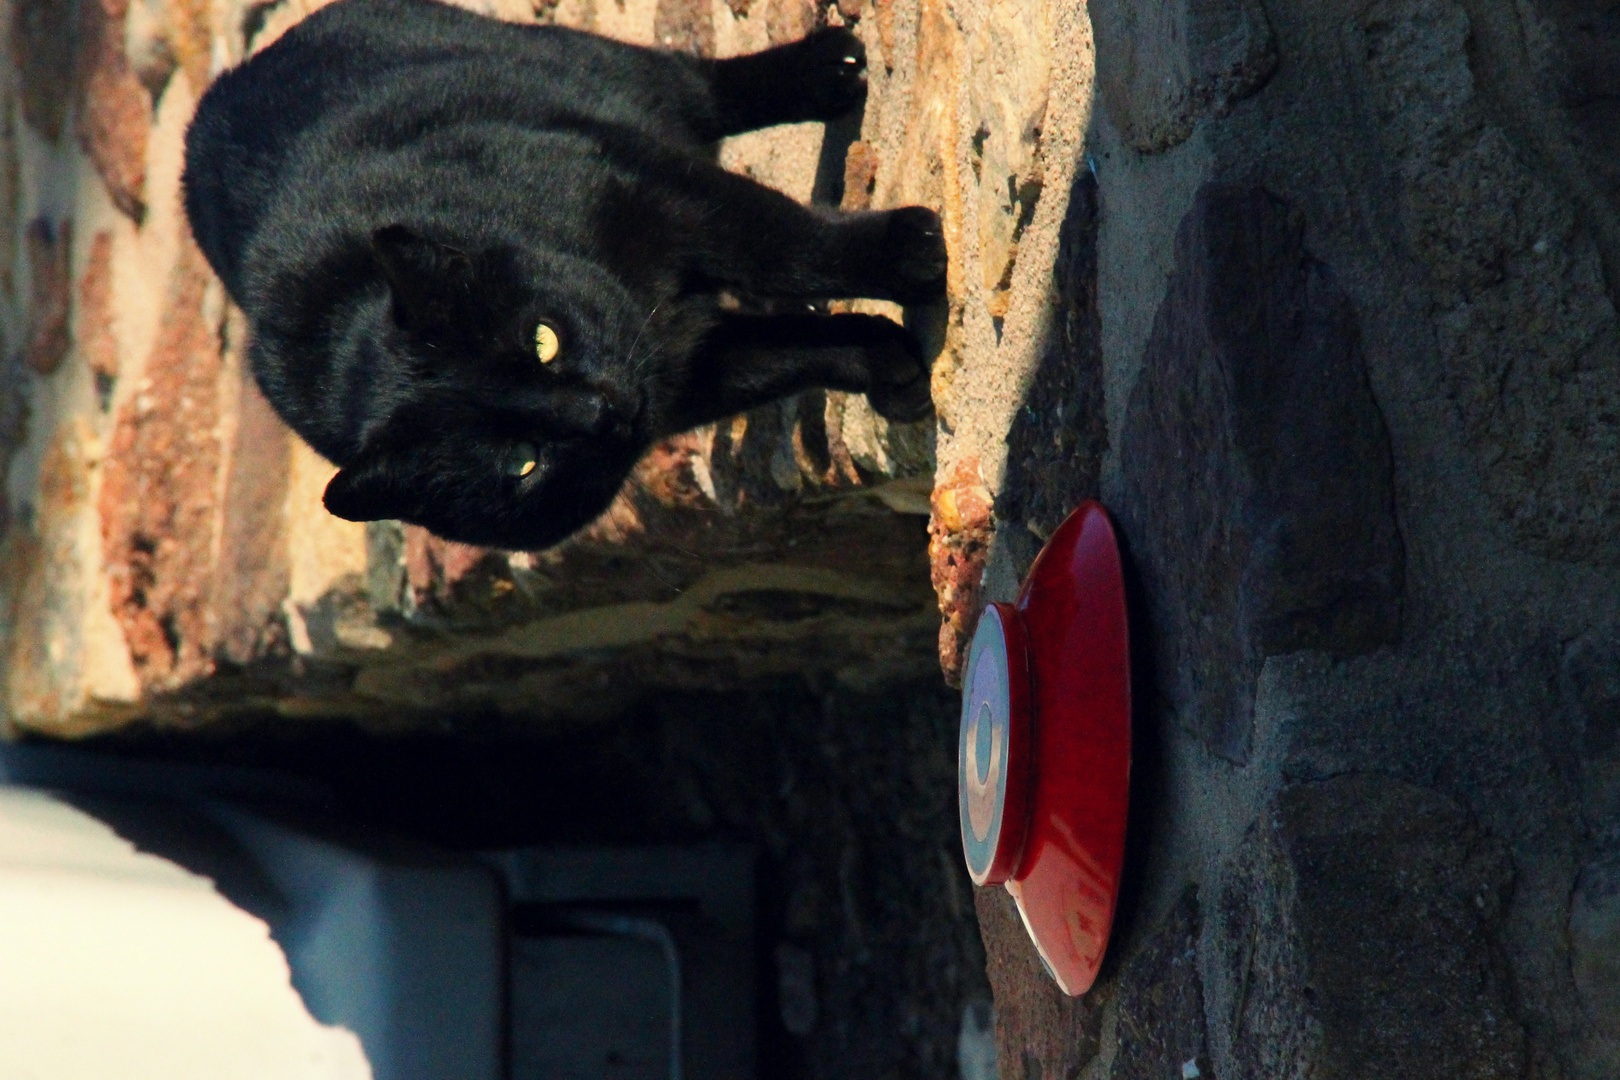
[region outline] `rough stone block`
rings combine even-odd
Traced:
[[[213,629],[206,604],[214,574],[214,545],[219,525],[215,500],[221,472],[219,322],[208,317],[206,292],[219,289],[199,251],[188,243],[174,272],[166,311],[145,370],[146,390],[127,401],[117,416],[109,444],[99,507],[112,608],[127,638],[135,669],[147,691],[169,690],[213,670]]]
[[[233,435],[229,449],[229,469],[224,485],[216,575],[209,600],[212,644],[222,661],[240,665],[288,651],[285,600],[289,594],[292,573],[288,548],[290,525],[287,513],[294,436],[280,421],[246,372],[238,372]]]
[[[982,606],[980,591],[993,528],[991,500],[976,459],[960,461],[949,478],[937,484],[932,495],[932,513],[929,526],[929,554],[932,580],[943,619],[939,634],[940,664],[948,684],[959,687],[967,650]]]
[[[75,121],[79,141],[105,183],[113,204],[139,224],[146,213],[146,151],[151,122],[151,99],[130,64],[125,51],[125,20],[130,0],[87,0],[79,6],[78,40],[79,92]]]
[[[1404,558],[1393,515],[1392,466],[1386,430],[1365,376],[1356,312],[1328,268],[1304,251],[1302,222],[1281,200],[1259,188],[1212,185],[1202,188],[1177,234],[1176,261],[1127,410],[1121,440],[1124,496],[1118,509],[1144,578],[1158,667],[1171,682],[1162,688],[1184,720],[1216,754],[1241,763],[1249,753],[1254,681],[1265,656],[1307,649],[1354,655],[1396,640],[1399,624]]]
[[[871,144],[863,141],[856,141],[849,146],[846,154],[841,209],[859,211],[870,209],[879,163],[877,151]]]
[[[1378,776],[1355,775],[1286,787],[1228,864],[1216,907],[1221,954],[1210,965],[1226,1010],[1214,1066],[1218,1075],[1235,1078],[1318,1077],[1324,1080],[1399,1076],[1408,1080],[1502,1080],[1523,1077],[1527,1061],[1524,1034],[1513,1015],[1496,939],[1514,874],[1506,851],[1454,803],[1432,791]]]
[[[1564,648],[1560,676],[1562,697],[1574,713],[1578,741],[1574,751],[1579,764],[1583,815],[1588,833],[1603,842],[1620,848],[1620,642],[1613,633],[1596,630],[1572,641]]]
[[[653,32],[655,41],[665,47],[706,57],[715,55],[715,32],[708,4],[702,0],[660,0],[657,6]]]
[[[101,230],[92,239],[85,269],[79,284],[75,339],[80,355],[92,373],[99,403],[104,410],[109,406],[120,368],[118,339],[113,325],[112,272],[113,237],[110,231]]]
[[[1571,125],[1582,163],[1590,170],[1613,211],[1620,215],[1620,20],[1603,15],[1581,0],[1537,0],[1533,5],[1545,34],[1546,48],[1539,57],[1545,79],[1558,90],[1558,99]]]
[[[1225,116],[1235,103],[1261,89],[1277,65],[1276,41],[1259,0],[1216,0],[1202,3],[1189,0],[1100,0],[1090,8],[1097,41],[1097,79],[1100,95],[1127,142],[1141,153],[1158,153],[1184,142],[1203,118]]]
[[[1354,27],[1355,54],[1379,122],[1377,131],[1400,184],[1400,212],[1412,255],[1424,270],[1439,360],[1485,491],[1519,543],[1540,554],[1574,562],[1620,563],[1620,485],[1613,480],[1613,463],[1620,452],[1620,323],[1598,243],[1604,229],[1584,227],[1581,218],[1602,213],[1569,197],[1591,182],[1556,156],[1540,152],[1496,119],[1469,50],[1480,35],[1464,8],[1447,0],[1387,0],[1369,7]]]
[[[1196,889],[1189,887],[1143,949],[1127,964],[1119,979],[1119,1002],[1116,1032],[1117,1044],[1110,1080],[1173,1080],[1208,1075],[1209,1068],[1203,988],[1199,968],[1200,912]]]

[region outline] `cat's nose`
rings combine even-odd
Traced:
[[[594,434],[623,438],[630,437],[640,410],[637,402],[611,389],[594,388],[590,393],[592,400],[590,407]]]
[[[590,437],[607,435],[622,425],[620,413],[608,396],[593,389],[573,389],[553,396],[548,411],[554,424],[568,434]]]
[[[610,410],[607,401],[600,393],[586,392],[576,396],[573,406],[571,419],[579,430],[587,434],[600,434],[607,425]]]

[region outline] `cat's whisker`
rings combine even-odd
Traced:
[[[635,351],[644,333],[660,306],[661,302],[654,305],[641,326],[627,353],[627,358],[633,371],[639,373],[640,369],[635,359]]]

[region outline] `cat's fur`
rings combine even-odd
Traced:
[[[636,460],[654,440],[816,385],[867,394],[880,414],[907,421],[928,413],[928,374],[915,340],[888,319],[853,314],[744,315],[722,309],[723,292],[757,299],[863,297],[922,303],[942,292],[946,258],[937,216],[923,208],[852,214],[808,208],[714,164],[716,139],[768,124],[837,117],[864,99],[864,52],[848,30],[831,30],[755,55],[716,62],[630,46],[568,29],[507,24],[429,0],[340,0],[314,14],[209,88],[186,139],[185,207],[198,243],[251,323],[251,367],[267,398],[294,430],[341,468],[326,490],[326,507],[349,520],[406,519],[449,539],[524,550],[556,543],[604,511]],[[539,322],[555,327],[562,350],[548,365],[535,355]]]

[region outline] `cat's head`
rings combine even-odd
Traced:
[[[323,501],[333,515],[355,521],[398,519],[424,526],[445,539],[512,549],[534,549],[556,543],[596,518],[609,505],[650,438],[644,429],[645,392],[635,374],[638,325],[646,320],[624,288],[588,263],[567,259],[563,271],[511,246],[468,252],[392,225],[372,237],[376,260],[390,292],[390,317],[382,345],[408,373],[394,407],[329,483]]]

